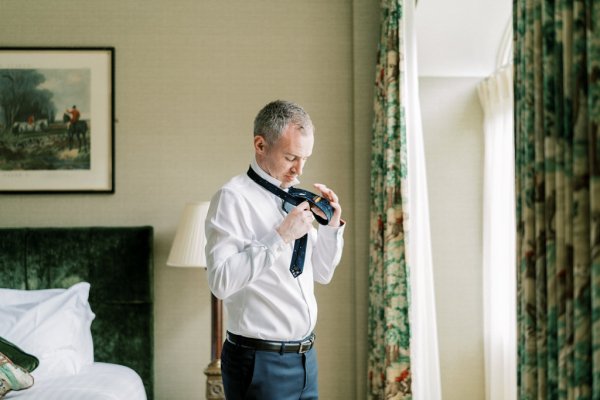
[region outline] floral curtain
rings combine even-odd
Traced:
[[[600,2],[592,0],[513,0],[515,89],[515,123],[517,243],[518,389],[520,399],[600,399],[600,140]]]
[[[381,0],[381,34],[379,43],[374,106],[375,112],[372,141],[371,186],[369,295],[368,348],[368,398],[373,400],[394,399],[411,399],[411,361],[409,309],[410,299],[408,267],[406,253],[407,181],[408,177],[407,158],[406,101],[403,85],[405,81],[404,57],[405,53],[403,0]]]

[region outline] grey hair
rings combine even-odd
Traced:
[[[293,124],[302,129],[303,134],[314,133],[314,127],[311,119],[307,112],[300,106],[292,102],[281,100],[276,100],[268,104],[261,109],[254,120],[254,136],[263,136],[268,144],[272,145],[279,139],[288,125]]]

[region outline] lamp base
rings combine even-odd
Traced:
[[[221,374],[221,363],[220,359],[214,359],[206,368],[204,372],[207,378],[206,383],[206,400],[225,400],[224,388],[223,386]]]

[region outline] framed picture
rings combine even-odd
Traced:
[[[114,47],[27,48],[20,47],[0,47],[0,193],[114,193]]]

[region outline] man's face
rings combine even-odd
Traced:
[[[304,132],[297,126],[293,124],[288,124],[282,136],[273,144],[270,146],[262,136],[255,136],[254,143],[257,161],[260,167],[271,176],[281,181],[283,189],[291,186],[296,179],[301,175],[305,162],[312,153],[314,138],[312,131]]]

